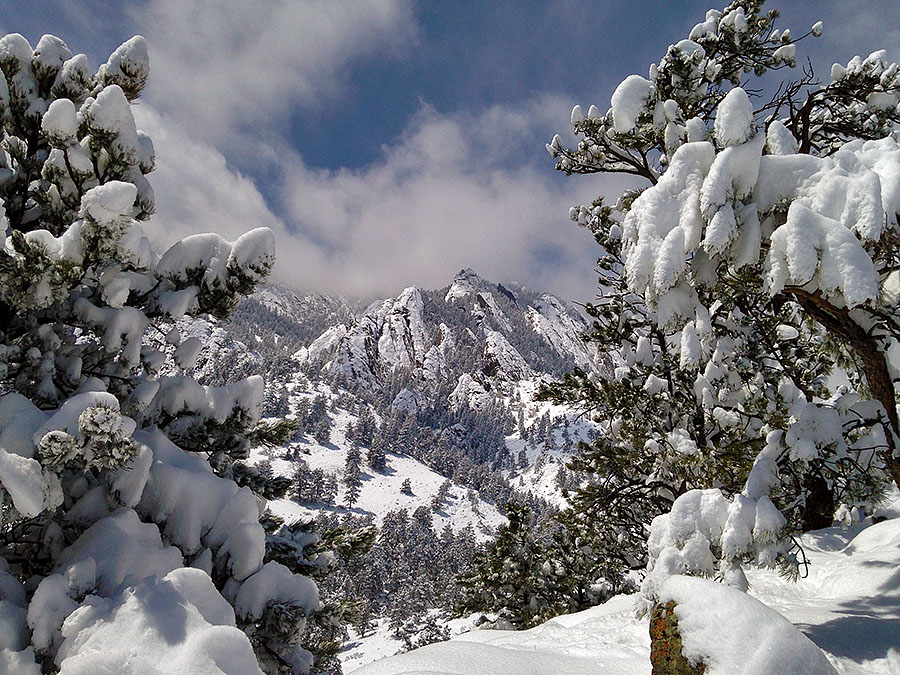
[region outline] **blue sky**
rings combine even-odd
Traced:
[[[543,146],[556,131],[569,139],[569,112],[575,103],[606,108],[613,89],[627,74],[642,73],[703,17],[711,2],[609,0],[450,2],[401,0],[276,2],[158,0],[118,3],[77,0],[14,2],[0,0],[0,30],[22,32],[33,44],[46,31],[64,38],[72,50],[85,52],[95,68],[119,43],[139,32],[150,45],[151,79],[136,115],[140,126],[152,135],[157,151],[157,170],[149,176],[157,195],[157,214],[146,228],[160,247],[192,232],[215,230],[232,239],[249,228],[265,224],[275,230],[280,250],[276,278],[300,289],[368,297],[395,293],[411,284],[433,289],[447,284],[457,270],[467,266],[496,281],[514,280],[577,300],[589,300],[595,292],[593,239],[566,220],[568,206],[622,190],[622,180],[596,176],[566,178],[557,174]],[[818,18],[825,21],[825,35],[798,48],[825,76],[831,63],[886,47],[890,58],[900,59],[900,9],[896,0],[769,1],[766,6],[782,10],[781,25],[803,34]]]

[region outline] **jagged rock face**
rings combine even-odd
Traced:
[[[590,351],[580,337],[587,327],[583,322],[577,320],[558,298],[548,294],[543,294],[538,303],[527,308],[526,315],[529,323],[536,332],[540,334],[561,354],[566,354],[572,357],[576,366],[588,372],[596,367],[596,354]]]
[[[488,377],[507,382],[514,382],[530,378],[534,373],[522,356],[501,333],[494,331],[486,331],[484,354],[484,364],[481,371]]]
[[[395,301],[385,300],[382,306],[383,319],[381,323],[378,345],[378,353],[385,367],[392,368],[397,366],[411,368],[422,366],[427,346],[431,339],[423,315],[424,305],[421,292],[417,288],[411,287],[404,290]]]
[[[449,402],[453,408],[459,408],[466,405],[475,410],[480,410],[487,406],[492,398],[483,385],[466,372],[459,376],[457,385],[449,397]]]
[[[392,412],[403,410],[414,415],[419,407],[419,397],[417,393],[409,389],[404,388],[395,396],[391,404],[391,408]]]
[[[426,360],[436,377],[441,368],[439,353],[428,354],[434,345],[434,330],[430,329],[424,317],[424,302],[420,289],[412,287],[406,289],[395,299],[388,299],[374,303],[350,326],[343,324],[329,329],[309,346],[304,353],[302,349],[296,356],[302,362],[316,363],[328,359],[327,368],[329,372],[371,386],[379,386],[386,374],[397,368],[413,370],[425,368]]]
[[[451,379],[457,404],[481,405],[488,391],[509,392],[510,385],[543,373],[558,375],[576,365],[588,371],[596,369],[594,353],[580,341],[580,334],[588,327],[583,318],[566,303],[548,294],[541,295],[518,285],[505,286],[484,280],[471,270],[462,270],[445,291],[425,291],[413,287],[405,289],[398,297],[374,302],[351,323],[327,330],[296,358],[303,362],[324,364],[326,371],[367,387],[379,387],[398,370],[407,370],[423,391]]]
[[[323,356],[331,353],[335,351],[341,340],[345,338],[347,334],[347,326],[343,323],[329,328],[308,347],[302,347],[293,356],[294,359],[302,362],[308,361],[313,362],[318,362],[322,360]]]
[[[497,396],[509,396],[519,382],[544,376],[556,377],[576,366],[590,372],[598,369],[596,354],[579,339],[589,325],[571,305],[551,295],[538,293],[517,284],[494,284],[468,269],[459,272],[447,288],[430,292],[411,286],[394,298],[379,300],[360,310],[347,300],[311,294],[299,294],[277,286],[265,287],[237,312],[237,325],[233,335],[264,355],[276,347],[288,348],[307,373],[335,377],[353,387],[376,392],[389,385],[408,388],[415,396],[418,405],[437,396],[456,405],[478,409]]]
[[[460,271],[455,277],[444,297],[445,301],[448,302],[459,299],[464,299],[473,294],[477,293],[484,282],[473,270],[467,268]]]

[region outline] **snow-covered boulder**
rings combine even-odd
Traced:
[[[664,605],[673,603],[684,656],[691,665],[705,664],[705,675],[729,675],[735,673],[746,675],[768,675],[772,673],[790,673],[794,675],[828,675],[837,673],[821,650],[782,615],[745,593],[710,580],[679,575],[668,578],[660,590],[660,602]]]

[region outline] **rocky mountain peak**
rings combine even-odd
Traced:
[[[470,268],[464,268],[456,274],[444,298],[446,302],[464,298],[485,290],[491,285]]]

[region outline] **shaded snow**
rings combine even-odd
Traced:
[[[715,583],[681,577],[663,592],[684,602],[685,646],[693,654],[710,654],[710,673],[756,672],[785,673],[897,674],[900,670],[900,537],[896,490],[893,509],[884,510],[892,519],[846,532],[834,527],[805,535],[800,539],[810,563],[806,576],[794,582],[772,571],[750,570],[749,596]],[[648,619],[634,619],[634,596],[618,596],[601,606],[549,621],[526,632],[476,631],[353,670],[345,663],[345,672],[360,675],[521,675],[614,673],[624,675],[650,673]],[[746,650],[739,651],[730,630],[747,638]],[[740,595],[740,613],[731,601]],[[825,652],[826,664],[812,643]],[[720,613],[729,606],[736,611]]]

